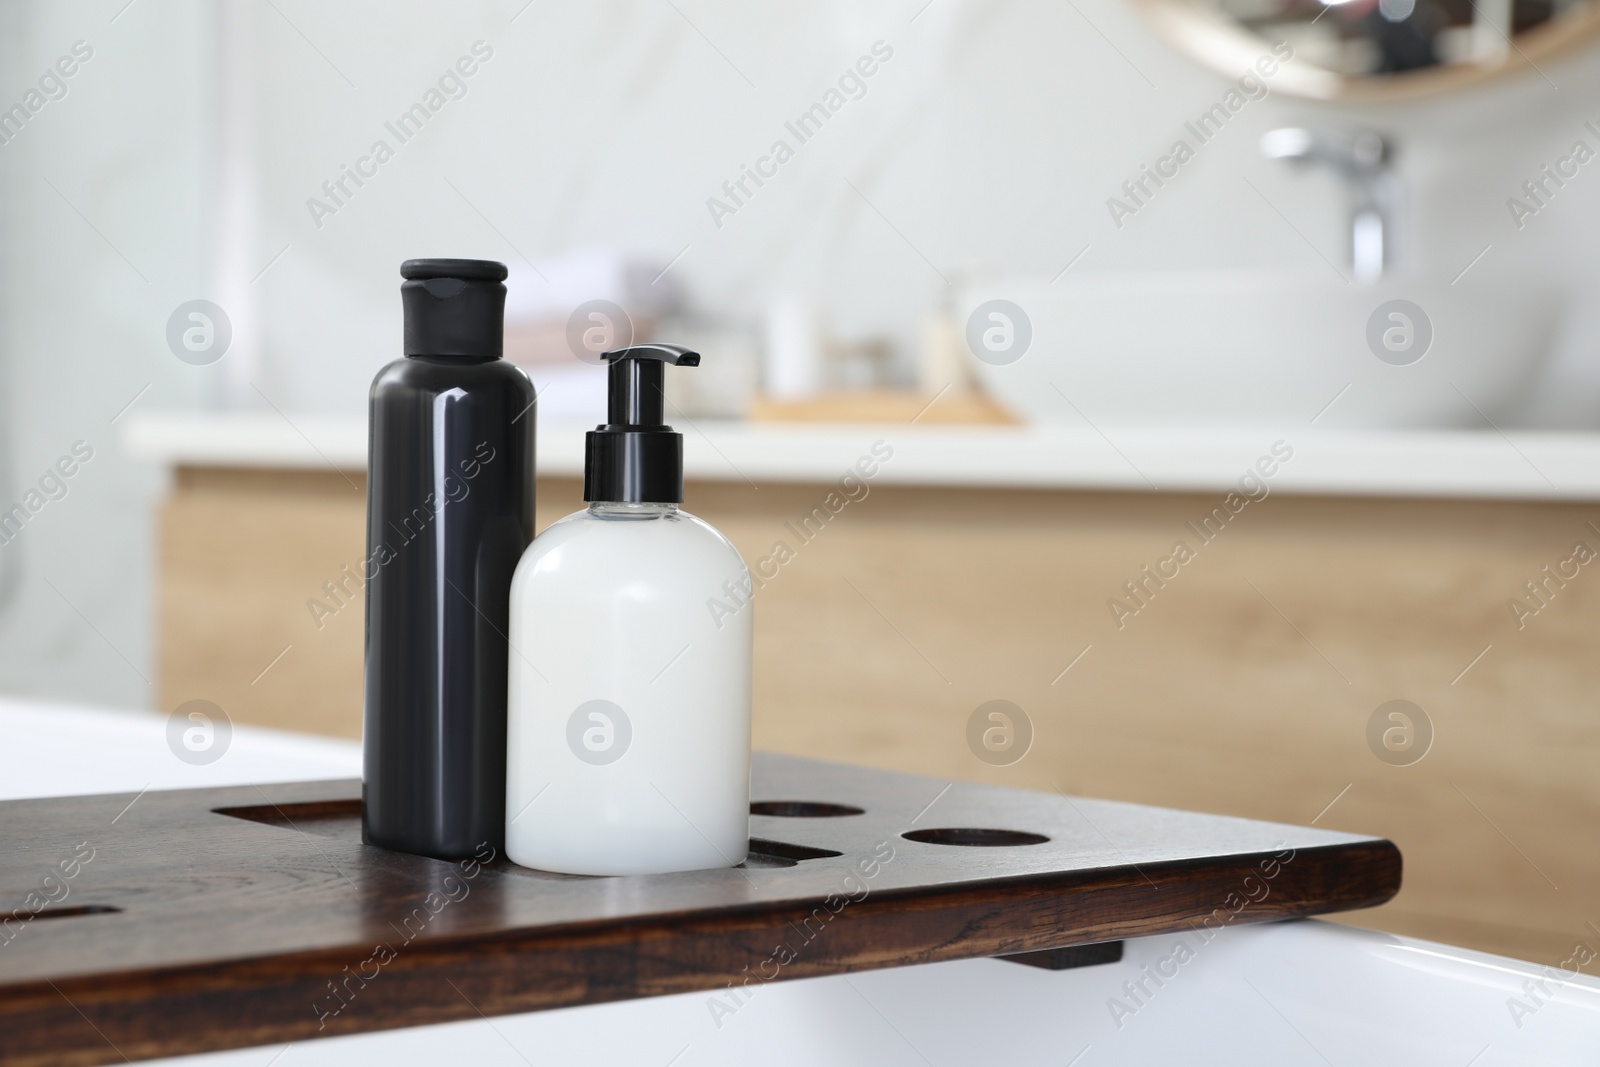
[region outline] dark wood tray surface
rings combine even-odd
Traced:
[[[758,753],[752,770],[757,812],[792,802],[860,808],[854,815],[752,815],[753,855],[744,868],[626,878],[586,878],[530,872],[502,860],[464,865],[387,852],[359,842],[360,782],[344,781],[152,792],[138,797],[98,796],[0,802],[0,907],[15,908],[0,934],[0,1064],[95,1064],[696,990],[951,959],[992,956],[1373,906],[1400,888],[1401,856],[1387,840],[1330,831],[961,783]]]

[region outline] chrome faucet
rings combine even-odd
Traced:
[[[1322,165],[1334,171],[1346,181],[1352,194],[1350,259],[1355,280],[1367,282],[1378,280],[1392,260],[1392,236],[1399,199],[1398,179],[1392,167],[1393,147],[1378,133],[1363,130],[1351,135],[1330,134],[1299,128],[1280,128],[1264,134],[1259,145],[1268,158],[1287,160],[1298,165]]]

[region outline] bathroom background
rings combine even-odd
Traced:
[[[541,390],[541,442],[598,420],[592,370],[566,354],[568,315],[589,299],[624,303],[641,325],[702,345],[718,373],[680,408],[709,427],[763,411],[788,426],[810,395],[918,393],[976,294],[1076,292],[1082,318],[1039,309],[1029,367],[1066,376],[1116,360],[1117,338],[1155,330],[1172,365],[1191,376],[1248,341],[1257,362],[1213,397],[1140,373],[1058,404],[1039,381],[976,408],[1062,433],[1098,455],[1175,463],[1208,440],[1242,473],[1282,439],[1314,457],[1317,405],[1242,414],[1227,388],[1337,399],[1322,429],[1368,439],[1375,466],[1406,442],[1378,430],[1447,429],[1517,451],[1519,435],[1600,431],[1599,172],[1586,164],[1534,215],[1517,220],[1506,204],[1600,120],[1600,50],[1579,51],[1511,77],[1400,102],[1308,102],[1271,90],[1246,104],[1137,210],[1118,220],[1107,206],[1235,84],[1179,53],[1123,0],[728,4],[689,0],[432,4],[13,0],[0,6],[0,107],[44,85],[46,102],[0,145],[0,505],[22,500],[75,445],[93,452],[0,552],[0,691],[16,696],[168,712],[182,698],[212,698],[239,720],[350,736],[359,689],[359,610],[312,629],[304,606],[321,582],[287,583],[287,611],[307,636],[284,638],[243,593],[283,579],[262,554],[325,533],[339,543],[302,571],[331,578],[359,555],[360,430],[371,376],[399,352],[398,263],[415,255],[497,258],[513,267],[512,335]],[[1595,497],[1534,485],[1515,506],[1465,492],[1276,494],[1145,614],[1120,626],[1106,604],[1221,497],[1199,482],[1162,494],[1109,481],[1031,494],[973,472],[966,450],[1030,428],[946,426],[886,401],[865,422],[827,437],[846,463],[887,439],[907,457],[940,433],[955,476],[917,467],[921,488],[885,482],[836,521],[841,537],[801,552],[758,615],[757,745],[859,763],[1389,834],[1408,854],[1408,886],[1393,911],[1352,920],[1541,960],[1565,956],[1600,872],[1576,836],[1598,813],[1592,626],[1600,601],[1580,580],[1524,635],[1504,602],[1571,552]],[[1391,240],[1396,273],[1427,293],[1468,292],[1493,325],[1483,391],[1437,388],[1415,426],[1383,413],[1381,380],[1341,400],[1314,294],[1348,290],[1349,192],[1334,174],[1266,158],[1262,134],[1289,126],[1387,136],[1402,189]],[[845,472],[753,481],[711,442],[740,440],[680,425],[704,460],[687,508],[712,512],[752,559]],[[1400,768],[1373,757],[1363,732],[1373,708],[1403,697],[1432,713],[1433,759]],[[990,699],[1012,700],[1032,717],[1033,751],[1009,767],[984,762],[966,743],[968,716]],[[203,366],[181,359],[169,323],[194,299],[222,307],[232,337],[225,357]],[[217,682],[175,648],[183,621],[272,672]],[[318,453],[270,483],[250,440]],[[845,103],[802,142],[788,127],[842,84]],[[541,525],[578,503],[570,477],[541,487]],[[795,149],[761,184],[736,184],[782,138]],[[1442,319],[1437,361],[1473,339],[1465,320]],[[1483,645],[1499,645],[1475,673],[1451,678]],[[865,56],[874,73],[841,83]]]

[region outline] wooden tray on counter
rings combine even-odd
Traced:
[[[17,909],[0,927],[0,1064],[100,1064],[796,978],[965,958],[1011,955],[1378,905],[1399,891],[1401,855],[1389,841],[1337,832],[939,780],[758,753],[753,770],[752,856],[742,868],[626,878],[585,878],[528,871],[503,861],[449,863],[371,848],[360,842],[360,782],[335,781],[0,802],[0,902]]]

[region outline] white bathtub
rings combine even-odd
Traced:
[[[872,1065],[1040,1065],[1082,1067],[1137,1065],[1316,1067],[1498,1067],[1600,1063],[1600,980],[1557,975],[1533,964],[1311,920],[1232,928],[1204,946],[1196,936],[1131,939],[1120,963],[1053,972],[994,960],[965,961],[767,985],[734,1012],[712,1011],[712,994],[691,994],[342,1038],[162,1061],[187,1067],[264,1067],[283,1052],[275,1067],[468,1064],[607,1064],[653,1067]],[[1175,945],[1185,940],[1194,955],[1179,965]],[[1151,978],[1164,964],[1171,978]]]

